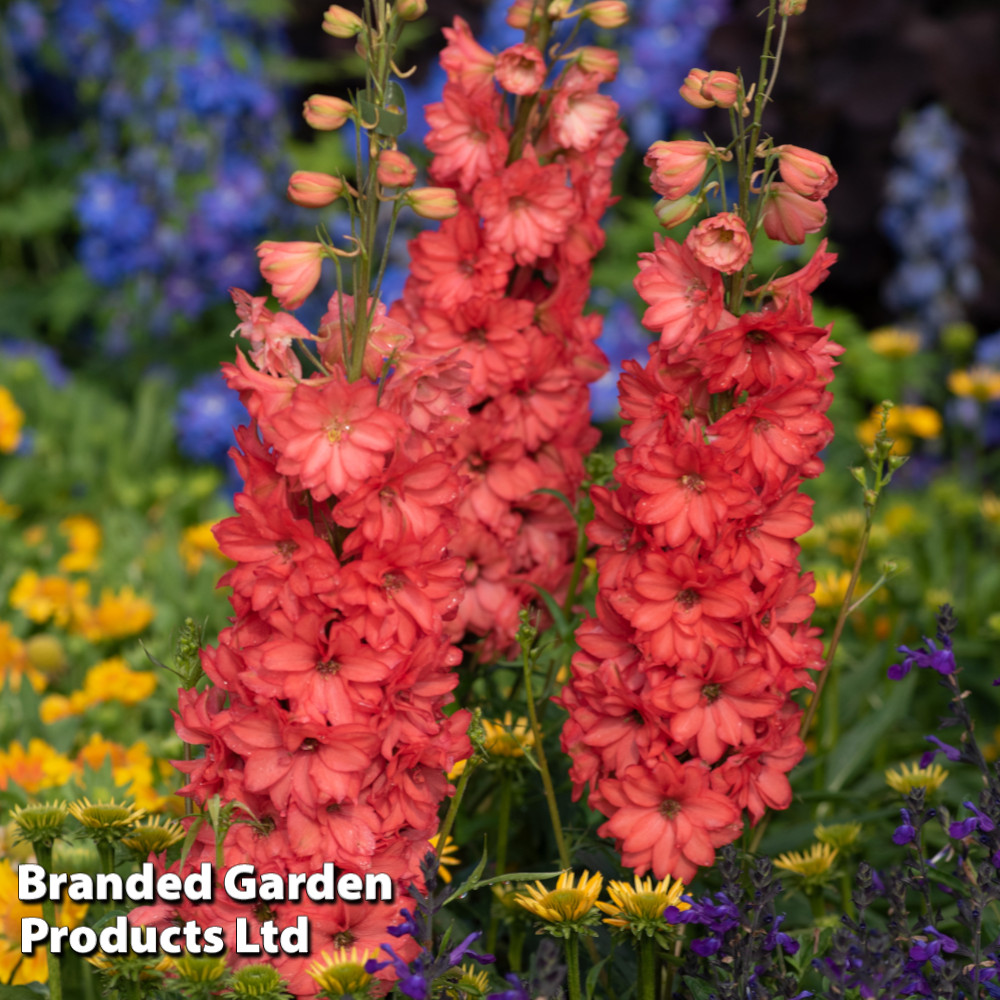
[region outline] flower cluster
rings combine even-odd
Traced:
[[[180,317],[191,318],[224,301],[226,287],[251,281],[255,262],[249,245],[288,211],[270,191],[266,180],[279,161],[281,144],[280,97],[263,69],[264,61],[281,50],[279,26],[249,17],[241,7],[221,1],[95,4],[90,0],[60,0],[49,12],[32,2],[22,2],[21,22],[32,24],[33,32],[22,32],[19,53],[25,77],[40,89],[52,86],[51,69],[56,68],[61,88],[76,84],[79,105],[95,110],[95,128],[78,131],[79,110],[71,118],[76,143],[84,139],[88,166],[78,180],[76,212],[81,234],[77,254],[90,279],[114,293],[109,348],[127,348],[129,331],[140,317],[143,331],[169,333]]]
[[[960,168],[960,132],[941,105],[929,105],[906,120],[895,141],[897,162],[888,177],[885,194],[886,202],[880,217],[881,227],[895,248],[900,262],[882,290],[886,304],[920,328],[925,337],[936,337],[943,325],[963,319],[963,304],[977,296],[980,278],[973,262],[973,244],[970,228],[971,209],[967,184]]]
[[[549,41],[562,27],[556,6],[531,18],[531,4],[514,4],[509,22],[524,31],[524,40],[495,55],[478,45],[465,22],[457,18],[440,59],[448,75],[441,101],[426,108],[432,179],[458,192],[459,214],[410,242],[411,272],[397,316],[412,328],[418,349],[469,365],[470,418],[449,449],[468,481],[459,507],[460,529],[451,549],[465,561],[468,588],[453,630],[487,636],[486,652],[510,647],[517,629],[519,609],[543,590],[564,597],[576,549],[576,523],[556,491],[573,502],[583,479],[583,458],[598,440],[589,420],[587,384],[604,374],[606,362],[594,343],[601,330],[601,317],[584,315],[593,258],[604,242],[598,222],[611,200],[611,167],[625,145],[614,102],[598,91],[618,71],[616,54],[600,47],[556,48],[562,67],[550,85]]]
[[[438,826],[438,807],[450,788],[446,773],[470,752],[465,711],[444,716],[460,655],[445,634],[462,597],[464,561],[449,554],[461,481],[448,448],[465,423],[467,378],[457,357],[421,352],[412,333],[373,297],[361,310],[343,289],[334,294],[315,334],[286,312],[269,310],[266,299],[233,289],[239,332],[251,346],[222,371],[250,414],[251,425],[237,429],[233,456],[244,484],[234,501],[236,514],[214,527],[221,553],[235,563],[220,582],[232,588],[233,623],[201,657],[212,687],[181,690],[176,730],[187,743],[205,748],[200,757],[177,764],[189,777],[183,793],[202,805],[217,794],[239,817],[225,827],[201,827],[186,864],[214,860],[219,849],[225,866],[247,861],[278,875],[317,871],[328,861],[342,871],[387,873],[401,889],[420,876],[419,865]],[[197,916],[234,934],[238,917],[248,917],[251,938],[269,918],[281,925],[307,915],[315,953],[378,952],[386,929],[398,916],[400,903],[240,905],[218,898]],[[261,243],[260,269],[282,307],[295,308],[314,290],[326,256],[353,256],[322,243]],[[290,187],[304,205],[318,183],[358,200],[400,201],[384,189],[411,186],[414,179],[388,132],[369,133],[371,170],[355,190],[331,175],[296,173]],[[356,113],[347,101],[315,95],[306,102],[305,117],[320,129],[333,127],[317,111],[336,113],[340,125]],[[286,954],[274,962],[297,996],[316,992],[304,958]],[[185,907],[142,911],[136,919],[159,922],[185,916]],[[405,194],[416,205],[426,198],[446,200],[451,192],[423,189]],[[383,45],[389,25],[366,29],[366,46]],[[373,272],[357,272],[354,288],[368,286]],[[400,961],[413,957],[414,941],[400,944]],[[354,20],[361,20],[334,5],[327,13]],[[367,228],[357,240],[371,260]],[[305,375],[303,357],[316,369]]]
[[[786,808],[792,797],[786,774],[805,752],[798,732],[802,713],[791,697],[822,664],[822,645],[809,623],[813,577],[800,575],[796,538],[811,527],[811,501],[799,492],[800,483],[823,469],[818,454],[832,436],[827,385],[840,348],[813,322],[810,296],[834,259],[822,243],[806,267],[747,292],[754,304],[742,312],[755,226],[786,242],[796,242],[826,214],[821,201],[837,178],[824,157],[787,145],[767,150],[767,168],[784,179],[768,181],[749,226],[738,212],[720,212],[696,224],[682,244],[658,238],[655,251],[642,254],[635,287],[647,305],[643,324],[659,336],[646,366],[627,362],[620,384],[626,446],[617,453],[614,487],[592,489],[596,514],[587,535],[597,546],[597,616],[580,626],[572,679],[560,696],[569,716],[562,737],[577,795],[589,784],[589,803],[609,818],[598,832],[616,839],[628,867],[687,880],[740,832],[743,809],[757,822],[768,808]],[[664,205],[703,201],[690,193],[723,153],[704,141],[655,143],[646,158]],[[719,91],[716,104],[733,96]]]

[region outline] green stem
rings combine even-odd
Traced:
[[[114,850],[109,842],[102,840],[96,842],[102,870],[105,874],[109,874],[113,873],[115,868],[114,857]]]
[[[495,874],[500,875],[505,871],[509,836],[512,790],[511,776],[506,771],[502,774],[501,781],[497,832],[496,865]],[[486,950],[489,954],[494,952],[498,933],[499,921],[495,910],[491,915],[487,935]]]
[[[657,974],[657,964],[656,941],[651,937],[645,936],[640,940],[639,949],[639,967],[638,1000],[656,1000]]]
[[[53,953],[50,947],[46,946],[46,958],[48,971],[49,989],[50,1000],[62,1000],[61,966],[59,957]],[[34,845],[37,860],[47,874],[52,871],[52,844],[39,842]],[[43,918],[50,927],[56,926],[56,918],[54,901],[46,896],[42,903]]]
[[[460,777],[456,792],[451,800],[445,819],[440,828],[438,836],[439,838],[436,853],[439,860],[441,856],[447,839],[450,834],[454,823],[471,774],[475,767],[473,761],[469,759]]]
[[[565,843],[554,789],[543,746],[543,734],[539,724],[534,699],[531,672],[530,652],[526,649],[523,654],[523,671],[526,701],[535,742],[535,751],[541,775],[561,865],[566,870],[572,866],[569,853]]]
[[[582,1000],[579,960],[579,947],[578,936],[572,932],[565,940],[565,949],[567,961],[567,987],[569,1000]]]
[[[517,922],[512,925],[510,929],[510,939],[508,953],[508,964],[511,971],[517,973],[521,971],[522,963],[523,946],[525,938],[525,930],[523,924]]]
[[[573,606],[576,600],[578,586],[587,549],[587,539],[585,531],[585,525],[582,520],[578,520],[577,527],[577,541],[574,562],[563,608],[564,612],[568,615],[572,613]]]

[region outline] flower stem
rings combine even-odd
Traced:
[[[654,938],[646,936],[642,938],[639,945],[639,965],[638,1000],[656,1000],[657,970],[656,944]]]
[[[567,961],[567,988],[569,1000],[582,1000],[579,960],[579,944],[577,935],[571,933],[565,940],[565,949]]]
[[[561,865],[565,870],[571,867],[570,856],[564,840],[555,792],[544,751],[542,730],[539,724],[534,699],[532,680],[532,663],[529,649],[525,648],[522,657],[526,699],[530,722],[535,742],[535,751],[541,775]]]
[[[466,765],[460,777],[455,794],[451,799],[447,813],[438,833],[438,842],[436,852],[439,861],[444,848],[445,844],[453,826],[471,774],[476,767],[471,759]]]
[[[46,945],[46,957],[48,973],[49,996],[50,1000],[62,1000],[61,967],[59,957],[53,953],[52,948]],[[52,868],[52,844],[40,842],[34,845],[37,860],[47,874]],[[42,903],[43,919],[49,927],[57,926],[54,901],[46,895]]]

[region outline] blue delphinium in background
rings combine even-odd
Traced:
[[[233,428],[247,423],[248,416],[236,393],[229,389],[220,372],[212,372],[201,376],[179,394],[174,418],[179,451],[187,458],[193,461],[211,464],[227,469],[227,484],[235,491],[239,491],[242,482],[228,453],[233,441]]]
[[[615,419],[618,415],[618,385],[623,363],[627,360],[635,360],[644,365],[649,360],[649,347],[653,340],[639,323],[634,309],[626,302],[618,300],[611,307],[605,316],[598,344],[609,360],[609,371],[590,386],[591,409],[594,422],[603,422]]]
[[[105,289],[103,347],[121,355],[136,341],[185,329],[213,306],[227,303],[229,286],[255,287],[259,281],[253,247],[257,239],[273,234],[287,208],[274,179],[285,171],[281,159],[288,121],[266,60],[281,51],[281,25],[254,20],[235,0],[104,0],[62,0],[47,10],[22,0],[17,4],[18,46],[29,77],[36,65],[34,48],[39,18],[44,19],[49,47],[44,64],[59,67],[80,108],[74,141],[89,164],[77,181],[76,213],[80,234],[76,252],[89,278]]]
[[[880,217],[881,227],[898,254],[899,264],[883,288],[885,303],[902,318],[920,329],[927,341],[936,338],[943,326],[964,319],[964,304],[976,295],[980,279],[973,263],[973,243],[969,228],[970,209],[968,188],[960,166],[961,141],[958,128],[941,105],[931,105],[914,114],[903,125],[894,143],[897,163],[888,175],[885,206]]]

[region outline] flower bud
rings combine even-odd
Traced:
[[[416,167],[407,155],[397,150],[382,150],[378,157],[376,175],[379,184],[385,187],[408,187],[416,180],[417,171]]]
[[[619,28],[628,22],[628,8],[626,3],[621,0],[596,0],[582,7],[582,15],[593,22],[599,28]]]
[[[730,108],[735,104],[738,98],[740,86],[738,77],[733,73],[721,71],[710,71],[702,81],[701,90],[702,97],[711,101],[718,106],[724,108]]]
[[[827,212],[824,202],[803,197],[783,182],[772,182],[764,195],[765,200],[762,217],[763,227],[769,237],[788,244],[798,245],[803,243],[807,233],[818,232],[826,222]]]
[[[613,50],[598,46],[584,46],[572,54],[581,70],[587,73],[596,73],[605,83],[614,80],[617,75],[619,67],[619,58],[617,53]]]
[[[441,220],[453,217],[458,214],[458,202],[454,191],[449,188],[428,187],[411,190],[406,197],[406,202],[420,217],[436,220]]]
[[[665,198],[658,202],[654,208],[657,219],[664,228],[671,229],[687,221],[696,213],[702,203],[703,199],[695,196],[687,195],[672,201]]]
[[[311,242],[286,242],[264,241],[257,248],[262,276],[271,286],[273,295],[285,309],[296,309],[315,288],[321,275],[322,262],[327,252],[323,244]]]
[[[424,15],[427,11],[427,0],[397,0],[396,5],[396,9],[401,19],[408,22],[416,21]]]
[[[778,14],[783,17],[799,15],[805,12],[807,4],[807,0],[779,0],[778,9]]]
[[[535,7],[535,0],[514,0],[509,9],[506,18],[506,23],[511,27],[520,30],[528,30],[532,21],[532,14]],[[535,20],[539,20],[539,14],[535,13]]]
[[[350,103],[339,98],[325,95],[312,95],[304,102],[303,115],[308,124],[313,128],[318,130],[331,131],[338,129],[343,126],[348,119],[353,117],[354,110]]]
[[[362,19],[357,15],[338,5],[331,5],[323,15],[323,30],[334,37],[343,38],[352,38],[360,34],[364,27]]]
[[[714,101],[703,96],[701,92],[702,84],[708,75],[708,72],[698,68],[694,68],[689,73],[679,91],[681,98],[698,109],[704,109],[714,106]]]
[[[546,13],[550,20],[563,20],[568,14],[572,5],[572,0],[552,0],[548,5]]]
[[[820,200],[826,197],[837,183],[838,177],[828,157],[800,147],[786,144],[775,148],[774,152],[777,156],[781,178],[795,193],[812,200]]]
[[[653,143],[644,159],[644,164],[652,169],[651,185],[656,192],[669,201],[674,201],[691,192],[701,181],[713,148],[709,143],[695,140],[678,140],[670,142],[660,141]]]
[[[321,172],[297,171],[290,178],[287,191],[288,199],[298,205],[309,208],[319,208],[327,206],[340,197],[345,187],[344,182],[338,178]]]

